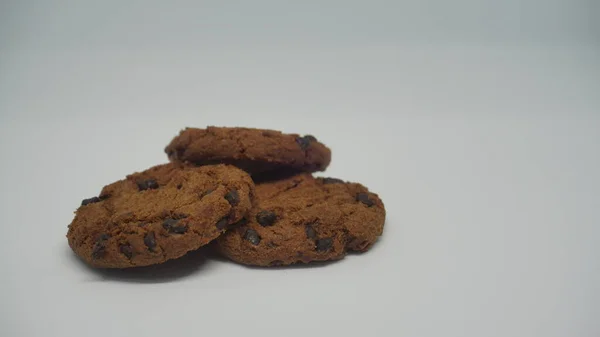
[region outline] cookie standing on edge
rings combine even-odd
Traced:
[[[177,258],[210,242],[220,235],[232,224],[241,220],[251,208],[254,191],[254,185],[248,174],[237,168],[225,165],[216,165],[181,169],[172,164],[163,164],[129,176],[125,179],[104,187],[99,196],[83,200],[69,228],[67,236],[69,244],[76,254],[89,264],[96,267],[113,268],[121,268],[143,266],[161,263],[167,260]]]
[[[232,164],[252,174],[281,169],[309,172],[322,171],[329,165],[331,158],[331,150],[311,135],[301,136],[294,134],[284,134],[278,131],[246,128],[209,127],[205,129],[187,128],[180,132],[165,149],[169,159],[173,162],[201,165],[220,163]]]
[[[360,184],[348,183],[332,178],[314,178],[309,174],[301,174],[287,179],[256,185],[256,206],[250,211],[248,223],[240,223],[216,240],[218,251],[232,260],[243,264],[265,266],[289,265],[298,262],[305,262],[342,259],[348,251],[367,251],[382,233],[385,220],[385,211],[383,203],[376,195]]]

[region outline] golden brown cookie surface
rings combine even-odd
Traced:
[[[179,257],[208,243],[218,237],[232,224],[241,220],[251,208],[254,191],[254,185],[248,174],[237,168],[225,165],[215,165],[182,169],[172,164],[157,165],[142,172],[132,174],[121,180],[104,187],[99,196],[84,200],[78,209],[67,234],[69,245],[84,261],[93,266],[107,268],[123,268],[155,264]]]
[[[309,135],[286,134],[272,130],[245,128],[209,127],[205,129],[187,128],[179,133],[164,150],[172,162],[202,165],[217,163],[231,164],[243,169],[251,174],[283,169],[308,172],[323,171],[329,165],[331,158],[331,151],[314,137]]]
[[[247,223],[236,225],[216,240],[218,251],[232,260],[243,264],[263,266],[285,265],[302,262],[333,260],[343,258],[348,251],[367,251],[382,233],[385,220],[385,210],[382,202],[377,195],[368,191],[364,186],[354,183],[346,183],[338,179],[328,178],[314,178],[309,174],[301,174],[285,179],[256,185],[256,206],[250,211]]]

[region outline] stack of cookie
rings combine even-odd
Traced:
[[[382,233],[385,219],[385,210],[381,199],[362,185],[333,178],[314,178],[312,172],[325,170],[331,159],[331,151],[314,137],[258,129],[209,127],[205,129],[186,128],[164,149],[171,161],[134,174],[104,187],[98,196],[83,200],[67,233],[69,245],[78,256],[92,266],[103,268],[125,268],[152,265],[181,257],[188,252],[212,243],[217,252],[238,263],[261,266],[276,266],[340,259],[350,251],[366,252]]]

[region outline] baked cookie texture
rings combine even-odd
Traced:
[[[160,263],[183,256],[189,251],[197,249],[218,237],[231,225],[243,219],[251,208],[254,192],[254,185],[249,175],[238,168],[226,165],[216,165],[186,168],[180,168],[173,164],[162,164],[141,172],[132,174],[121,180],[104,187],[98,197],[83,200],[82,204],[77,210],[73,221],[69,226],[67,237],[70,246],[77,255],[87,263],[95,267],[110,268],[122,268],[144,266]]]
[[[207,127],[206,129],[186,128],[179,133],[165,149],[170,161],[177,163],[203,165],[218,163],[224,163],[234,165],[252,174],[285,169],[307,172],[324,171],[331,161],[331,150],[311,135],[285,134],[278,131],[261,129],[245,128]]]
[[[386,214],[383,203],[376,194],[369,192],[367,188],[357,183],[349,183],[333,178],[315,178],[309,174],[301,174],[281,180],[256,184],[256,205],[250,212],[246,222],[242,221],[216,240],[216,248],[221,254],[238,263],[260,266],[276,266],[293,264],[299,262],[323,261],[341,259],[350,251],[365,252],[374,244],[378,237],[382,235]]]

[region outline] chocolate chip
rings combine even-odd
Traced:
[[[297,136],[296,141],[300,148],[304,150],[308,148],[310,146],[310,142],[316,140],[315,138],[309,135],[310,136],[298,137]]]
[[[187,225],[178,225],[179,221],[180,220],[176,219],[169,218],[164,221],[162,226],[165,229],[170,233],[181,234],[186,233],[188,229]]]
[[[221,230],[226,228],[229,222],[229,220],[227,216],[219,220],[216,224],[217,229]]]
[[[239,199],[239,195],[237,191],[237,190],[234,189],[230,191],[225,195],[225,199],[229,202],[231,206],[234,206],[238,204],[240,200]]]
[[[316,239],[317,235],[317,234],[314,228],[309,224],[310,225],[306,225],[305,230],[307,238],[312,239]]]
[[[327,177],[328,178],[322,178],[323,185],[324,184],[331,184],[344,183],[344,181],[340,179],[335,178],[331,178]]]
[[[91,198],[82,200],[81,205],[82,206],[88,205],[89,204],[98,202],[102,200],[98,197],[93,197]]]
[[[93,247],[92,250],[92,255],[91,255],[93,259],[98,259],[104,256],[106,252],[106,250],[105,246],[103,242],[96,242]]]
[[[146,183],[147,188],[150,189],[156,189],[160,187],[156,181],[157,180],[147,180]]]
[[[242,218],[242,219],[235,223],[230,226],[233,227],[238,226],[242,226],[246,224],[247,224],[248,220],[246,218]]]
[[[309,141],[313,142],[317,141],[317,138],[311,135],[305,135],[304,138],[309,140]]]
[[[358,193],[356,196],[356,200],[370,207],[374,205],[374,202],[370,199],[368,194],[366,193]]]
[[[251,229],[247,229],[245,233],[244,234],[243,238],[247,240],[254,245],[258,245],[260,243],[261,239],[261,238],[255,230]]]
[[[167,230],[177,225],[178,221],[177,219],[169,218],[168,218],[164,220],[163,225],[162,223],[163,228],[167,229]]]
[[[179,184],[175,187],[179,190],[184,186],[181,184]]]
[[[259,224],[264,227],[271,226],[273,225],[277,218],[276,214],[274,212],[266,210],[262,210],[256,215],[256,219]]]
[[[282,266],[284,264],[283,261],[279,260],[276,260],[271,262],[270,261],[269,266]]]
[[[120,252],[125,255],[130,260],[133,254],[133,249],[131,245],[127,244],[121,244],[119,248]]]
[[[111,237],[108,234],[104,233],[103,233],[99,235],[96,241],[98,242],[103,241],[105,241],[109,239]]]
[[[324,252],[328,250],[332,247],[333,241],[333,239],[331,238],[322,238],[324,239],[320,239],[316,240],[316,250],[320,252]]]
[[[171,230],[170,228],[169,232],[177,234],[183,234],[187,232],[188,228],[188,227],[184,225],[185,226],[179,226],[171,227]]]
[[[155,179],[148,179],[150,180],[140,181],[142,182],[137,182],[137,184],[139,191],[141,191],[151,189],[155,189],[159,188],[159,186]]]
[[[154,232],[150,232],[146,234],[144,238],[144,243],[149,249],[151,252],[156,247],[155,234]]]

